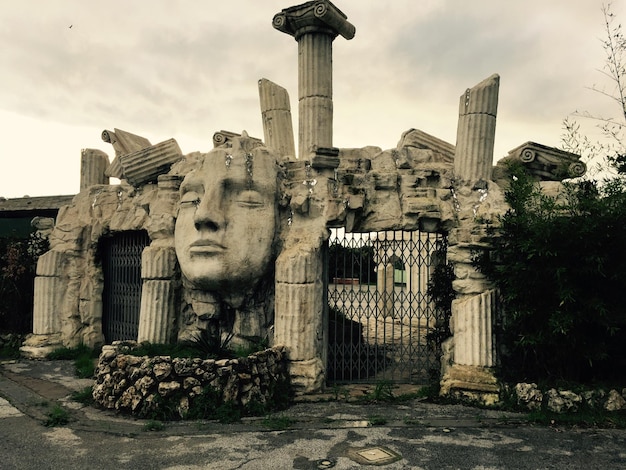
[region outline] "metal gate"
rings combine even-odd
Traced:
[[[429,280],[436,263],[445,262],[443,235],[420,232],[392,231],[365,233],[346,233],[341,229],[333,230],[329,242],[328,271],[329,342],[327,376],[330,383],[393,381],[399,383],[426,383],[433,368],[439,370],[438,358],[440,353],[427,343],[427,336],[435,327],[437,318],[433,303],[427,293]]]
[[[137,340],[138,333],[142,283],[141,274],[141,255],[144,248],[151,243],[146,231],[129,231],[117,233],[110,237],[102,238],[101,243],[102,266],[104,277],[102,326],[106,344],[109,344],[117,340]]]

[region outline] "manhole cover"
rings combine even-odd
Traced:
[[[357,463],[371,465],[385,465],[400,460],[401,456],[387,448],[378,446],[379,447],[359,448],[352,448],[348,450],[348,457]]]

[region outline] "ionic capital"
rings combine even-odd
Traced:
[[[349,40],[353,38],[355,34],[355,27],[347,21],[347,16],[328,0],[315,0],[296,6],[284,9],[273,17],[273,24],[274,28],[292,36],[297,40],[305,34],[312,33],[328,34],[334,38],[339,35]]]

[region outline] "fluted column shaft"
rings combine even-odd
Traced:
[[[33,333],[36,335],[42,335],[58,333],[61,331],[61,320],[58,314],[61,288],[60,269],[62,261],[62,253],[57,251],[49,251],[41,255],[37,263],[36,276],[34,284],[33,327]]]
[[[486,367],[491,367],[495,365],[493,333],[494,312],[496,308],[497,300],[496,291],[490,290],[481,294],[459,300],[454,300],[452,304],[453,324],[455,343],[455,354],[454,359],[456,364]]]
[[[143,278],[138,337],[139,342],[147,341],[153,343],[169,343],[174,329],[176,284],[175,275],[177,268],[177,258],[173,247],[167,247],[149,246],[142,252],[142,280]]]
[[[490,180],[492,171],[499,86],[499,76],[495,74],[468,90],[460,98],[460,104],[454,167],[456,177],[464,181]]]
[[[83,149],[81,153],[81,166],[80,191],[94,185],[109,184],[109,177],[105,175],[105,173],[109,165],[109,160],[107,154],[101,150],[93,149]]]
[[[327,34],[316,32],[302,35],[298,41],[299,103],[299,156],[306,156],[315,146],[322,147],[332,147],[333,135],[332,69],[332,45],[333,37]]]
[[[261,79],[259,82],[259,93],[264,132],[264,139],[266,145],[275,149],[279,152],[281,156],[296,156],[295,149],[290,102],[288,93],[284,88],[266,79]]]

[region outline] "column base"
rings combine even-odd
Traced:
[[[469,400],[481,403],[485,405],[492,405],[499,402],[500,398],[500,388],[493,368],[454,364],[447,369],[441,381],[440,396],[445,396],[457,399]]]
[[[51,334],[34,334],[28,335],[20,349],[21,356],[29,359],[46,359],[49,354],[63,346],[60,333],[55,333]]]
[[[303,395],[307,394],[318,393],[323,390],[325,379],[325,369],[320,358],[303,361],[289,361],[288,366],[288,371],[290,376],[291,384],[296,395]]]

